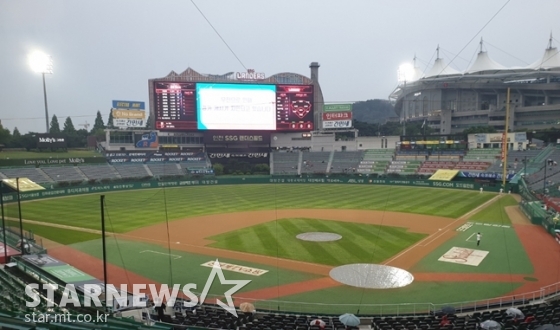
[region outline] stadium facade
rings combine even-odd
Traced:
[[[501,132],[505,127],[508,87],[510,91],[509,131],[543,129],[553,127],[560,128],[560,55],[558,49],[553,47],[551,35],[548,47],[541,58],[529,66],[507,68],[492,60],[487,52],[483,50],[483,42],[480,43],[480,50],[474,63],[464,72],[460,72],[450,67],[439,55],[439,46],[436,60],[431,69],[424,74],[415,66],[408,72],[401,75],[399,86],[392,93],[389,98],[395,102],[395,110],[401,121],[420,121],[439,131],[440,134],[451,134],[460,132],[470,127],[481,126],[490,126]]]

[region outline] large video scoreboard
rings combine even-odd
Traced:
[[[174,82],[156,81],[154,87],[155,124],[157,129],[162,131],[195,130],[249,130],[272,131],[310,131],[314,129],[313,118],[313,110],[314,91],[312,85],[282,85],[260,84]]]

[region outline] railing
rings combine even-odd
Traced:
[[[492,309],[500,309],[524,305],[534,302],[537,302],[552,298],[560,293],[560,281],[543,287],[537,290],[524,293],[493,298],[478,300],[442,303],[411,303],[389,304],[333,304],[302,302],[279,300],[260,300],[243,298],[241,294],[234,297],[236,301],[251,302],[259,312],[294,313],[300,314],[323,315],[339,315],[343,313],[353,313],[364,317],[373,316],[425,315],[439,311],[444,307],[449,306],[453,306],[458,314],[468,313]],[[210,294],[208,301],[213,300]]]

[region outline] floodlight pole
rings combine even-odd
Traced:
[[[43,89],[44,95],[45,116],[46,122],[46,133],[49,133],[50,129],[49,128],[49,120],[48,109],[47,96],[46,83],[45,76],[45,72],[42,72]]]
[[[6,233],[6,227],[4,210],[3,193],[3,181],[0,181],[0,203],[2,222],[2,227],[4,248],[4,252],[5,262],[7,262],[7,246],[8,248]]]
[[[21,198],[19,181],[19,177],[16,178],[17,200],[18,205],[19,223],[20,230],[21,248],[21,254],[24,255],[25,253],[25,247],[23,230],[23,226],[21,208]]]
[[[104,282],[105,304],[105,308],[107,312],[108,310],[108,301],[107,296],[108,298],[107,285],[107,271],[106,250],[105,227],[105,216],[104,205],[105,195],[101,195],[100,198],[101,221],[102,237],[102,243],[103,265]]]

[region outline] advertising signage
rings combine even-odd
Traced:
[[[352,119],[352,112],[324,112],[322,116],[324,121],[337,120],[347,120]]]
[[[114,109],[112,110],[113,122],[113,126],[121,128],[138,127],[137,128],[146,126],[146,115],[145,111],[137,110],[131,110]]]
[[[61,135],[53,134],[37,134],[37,148],[40,149],[66,149],[67,147],[67,143],[65,137]]]
[[[263,152],[259,153],[259,152],[254,153],[250,152],[219,152],[215,153],[213,152],[209,152],[208,154],[209,158],[213,159],[230,158],[268,158],[269,154],[267,152]]]
[[[352,112],[352,104],[325,104],[323,107],[323,111],[326,112]]]
[[[352,127],[352,120],[333,120],[329,121],[323,121],[323,128],[326,129],[348,128],[350,128]]]
[[[229,131],[222,131],[218,132],[208,131],[204,135],[204,144],[209,144],[270,144],[270,132],[251,132],[237,133]]]
[[[112,108],[117,109],[139,110],[145,110],[145,104],[144,102],[136,101],[127,101],[113,100],[112,103]]]

